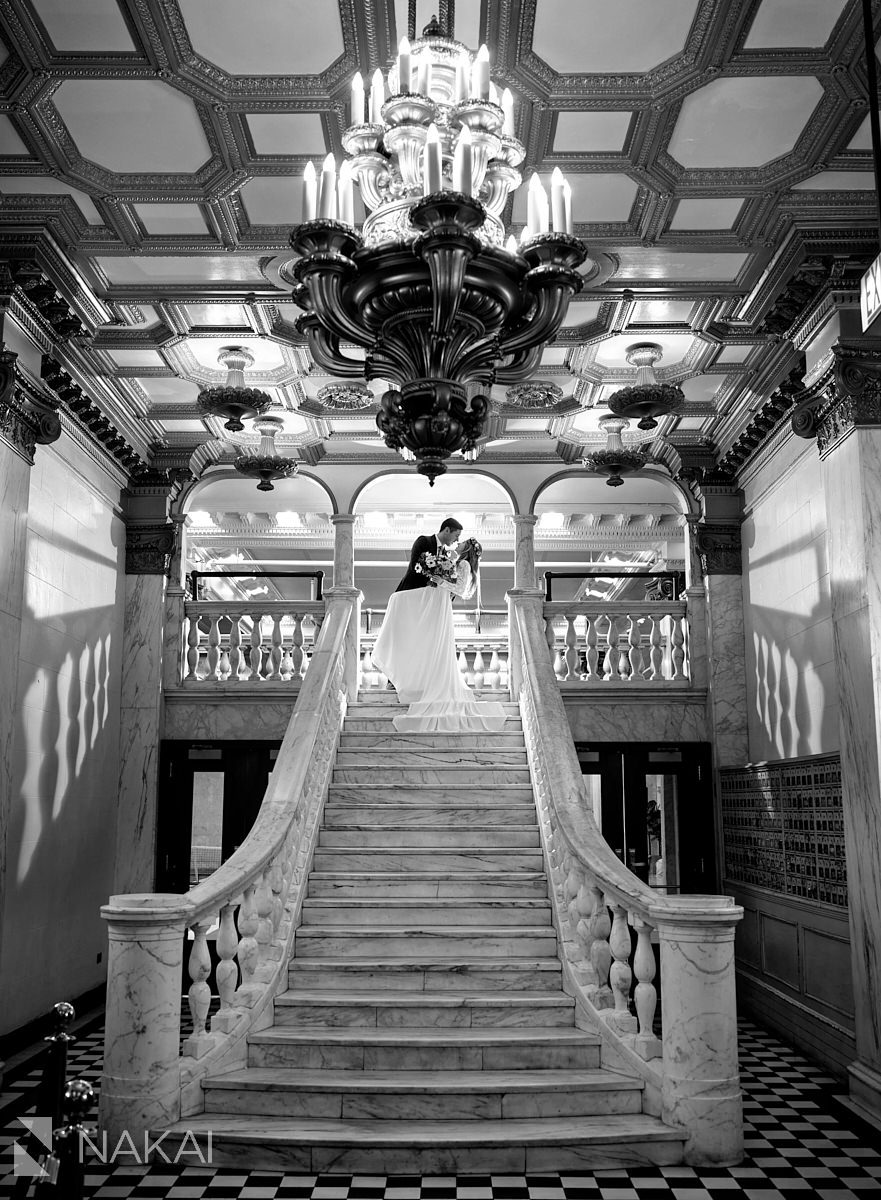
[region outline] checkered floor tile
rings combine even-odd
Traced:
[[[538,1176],[386,1177],[286,1175],[278,1172],[160,1166],[89,1169],[86,1195],[93,1200],[453,1200],[769,1200],[797,1200],[843,1200],[881,1196],[881,1137],[842,1105],[843,1085],[768,1033],[745,1021],[740,1030],[741,1075],[744,1092],[745,1159],[738,1167],[700,1170],[687,1167],[640,1168]],[[38,1067],[6,1081],[6,1090],[0,1098],[0,1196],[12,1195],[12,1145],[23,1129],[18,1117],[34,1112],[33,1102],[40,1075]],[[85,1078],[97,1086],[101,1061],[101,1029],[81,1032],[70,1056],[70,1075]],[[40,1188],[37,1200],[55,1200],[55,1188]]]

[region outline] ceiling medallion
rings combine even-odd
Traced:
[[[628,347],[626,353],[627,363],[637,367],[636,384],[620,389],[608,398],[608,406],[611,412],[617,416],[633,419],[639,418],[638,428],[648,430],[657,427],[656,417],[680,412],[687,402],[680,386],[657,382],[653,365],[662,358],[663,348],[655,343],[639,343]]]
[[[541,409],[552,408],[562,399],[563,393],[559,387],[550,382],[538,381],[527,382],[507,388],[506,399],[508,404],[524,409]]]
[[[317,394],[317,401],[328,408],[340,412],[350,412],[362,410],[374,404],[374,395],[368,388],[355,384],[336,384],[322,387]]]
[[[629,426],[628,420],[618,417],[604,417],[597,423],[606,430],[607,444],[604,449],[587,454],[582,459],[582,464],[588,471],[607,476],[606,482],[608,486],[617,487],[623,484],[622,475],[638,471],[646,465],[647,458],[644,452],[628,449],[622,442],[621,431]]]
[[[410,454],[432,484],[453,452],[474,450],[490,410],[487,395],[468,392],[525,380],[536,369],[542,346],[557,334],[571,297],[582,288],[586,246],[571,234],[571,189],[557,170],[552,178],[550,199],[536,175],[529,184],[527,225],[519,246],[512,236],[505,241],[502,214],[509,196],[520,184],[524,147],[514,136],[513,98],[490,83],[488,51],[482,46],[475,56],[432,22],[412,45],[404,38],[387,80],[375,71],[365,115],[365,90],[359,73],[352,83],[352,123],[341,139],[348,156],[338,174],[333,156],[326,157],[319,179],[310,163],[304,181],[304,222],[292,231],[291,246],[302,258],[296,263],[294,299],[306,312],[296,322],[318,367],[347,378],[387,379],[397,386],[383,394],[377,424],[389,448]],[[354,226],[353,185],[356,181],[368,213],[359,232]],[[347,356],[340,348],[345,341],[366,349],[366,362]]]
[[[260,443],[255,454],[246,453],[236,458],[233,464],[236,470],[246,477],[258,479],[257,490],[264,491],[274,490],[272,479],[289,478],[298,473],[299,464],[297,460],[279,455],[276,450],[275,440],[278,434],[283,431],[284,423],[282,416],[259,416],[253,423],[260,435]]]
[[[236,346],[221,348],[218,354],[218,362],[227,367],[227,380],[225,385],[201,390],[197,397],[197,404],[204,414],[227,419],[224,428],[231,432],[239,432],[244,429],[243,420],[256,417],[264,413],[272,404],[270,396],[263,392],[244,386],[244,369],[253,365],[254,361],[253,355],[246,349]]]

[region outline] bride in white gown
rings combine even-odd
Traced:
[[[469,598],[478,586],[478,562],[483,549],[474,538],[460,544],[454,583],[433,576],[433,585],[392,593],[384,621],[372,653],[373,665],[389,678],[396,688],[399,701],[410,706],[407,714],[394,717],[393,722],[398,732],[456,732],[501,730],[506,720],[503,706],[497,702],[478,702],[461,676],[456,652],[452,606],[452,597]]]

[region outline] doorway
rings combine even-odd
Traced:
[[[626,866],[646,884],[667,895],[716,893],[718,885],[715,824],[711,777],[711,746],[703,743],[664,744],[614,743],[577,743],[576,748],[594,818],[610,847]]]
[[[280,741],[195,742],[168,740],[161,742],[157,824],[156,891],[170,893],[184,893],[218,868],[243,842],[257,817],[280,746]]]

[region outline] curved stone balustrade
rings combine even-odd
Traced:
[[[188,601],[184,605],[184,615],[182,680],[185,685],[196,683],[299,683],[306,674],[317,635],[324,617],[324,601],[291,602],[283,601],[262,602]]]
[[[742,1153],[742,1114],[738,1070],[733,940],[742,909],[723,896],[666,896],[650,889],[618,860],[595,824],[563,707],[561,693],[548,659],[545,619],[548,607],[538,597],[512,597],[512,616],[517,629],[519,697],[567,989],[575,996],[579,1022],[602,1033],[611,1062],[645,1079],[647,1110],[688,1131],[687,1161],[694,1163],[734,1163]],[[662,1039],[656,1033],[655,942],[660,946]]]
[[[355,672],[346,662],[348,626],[357,609],[358,591],[339,588],[328,592],[326,615],[257,819],[244,843],[219,869],[184,895],[114,895],[101,911],[109,930],[108,992],[104,1071],[101,1088],[101,1123],[115,1143],[124,1130],[134,1137],[202,1109],[201,1079],[209,1072],[245,1063],[247,1033],[271,1022],[273,997],[283,989],[346,706],[347,681]],[[181,1045],[180,1027],[184,941],[190,937],[186,987],[193,1030]],[[221,1008],[209,1019],[211,961],[207,935],[215,929],[218,960],[215,980]],[[192,605],[194,622],[205,605]],[[251,614],[265,609],[237,606]],[[228,615],[236,606],[220,605]]]
[[[687,608],[684,601],[661,600],[657,601],[576,602],[544,602],[545,634],[556,678],[561,682],[665,684],[676,683],[687,684],[691,681]]]

